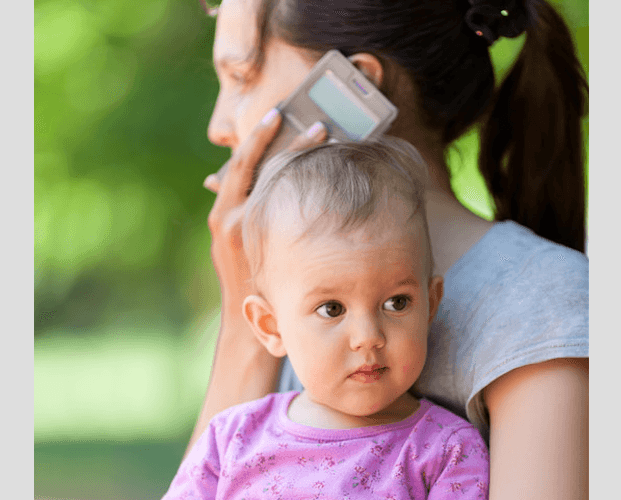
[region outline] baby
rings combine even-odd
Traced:
[[[243,227],[243,238],[257,293],[244,299],[243,312],[258,339],[273,356],[288,356],[305,391],[269,395],[261,399],[233,407],[215,416],[178,471],[164,499],[372,499],[476,499],[488,497],[489,460],[486,446],[477,430],[468,422],[425,399],[417,400],[408,391],[420,374],[426,359],[428,328],[441,301],[443,278],[434,275],[424,204],[425,163],[415,150],[403,141],[385,138],[378,142],[325,144],[299,153],[280,154],[267,162],[247,203]]]

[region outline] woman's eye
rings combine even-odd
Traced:
[[[246,68],[242,69],[235,69],[231,68],[231,69],[228,73],[228,77],[237,85],[242,86],[246,86],[253,78],[254,73],[255,75],[255,70],[251,68],[250,69]]]
[[[401,311],[406,308],[410,299],[406,296],[400,295],[401,296],[396,296],[389,299],[384,303],[384,308],[391,311]]]
[[[321,305],[316,311],[320,316],[328,318],[334,318],[340,316],[344,311],[344,307],[340,304],[336,302],[328,302],[328,303]]]
[[[240,72],[234,72],[230,74],[231,79],[237,83],[242,85],[246,83],[246,78],[244,74]]]

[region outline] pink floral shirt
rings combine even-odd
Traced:
[[[394,499],[488,499],[489,455],[485,444],[478,431],[465,420],[423,399],[418,410],[405,420],[392,424],[342,430],[318,429],[293,422],[287,416],[288,405],[299,392],[294,391],[282,394],[271,394],[261,399],[230,408],[214,417],[209,426],[183,462],[163,500],[234,499],[244,500],[259,499]]]

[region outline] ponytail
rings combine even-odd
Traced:
[[[529,20],[525,43],[516,63],[496,93],[491,112],[481,131],[480,169],[494,200],[497,220],[511,219],[531,229],[540,236],[583,252],[585,243],[585,192],[583,140],[581,129],[581,119],[585,112],[588,87],[583,70],[578,60],[569,30],[557,12],[543,0],[525,0]]]

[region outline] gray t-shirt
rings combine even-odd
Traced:
[[[427,362],[412,391],[418,396],[426,398],[471,421],[487,440],[489,435],[489,421],[482,390],[495,379],[518,367],[563,357],[588,357],[588,341],[589,262],[584,254],[553,243],[538,236],[528,229],[512,221],[498,222],[465,254],[446,272],[443,298],[429,334]],[[303,389],[293,370],[289,360],[285,358],[280,377],[279,392]]]

